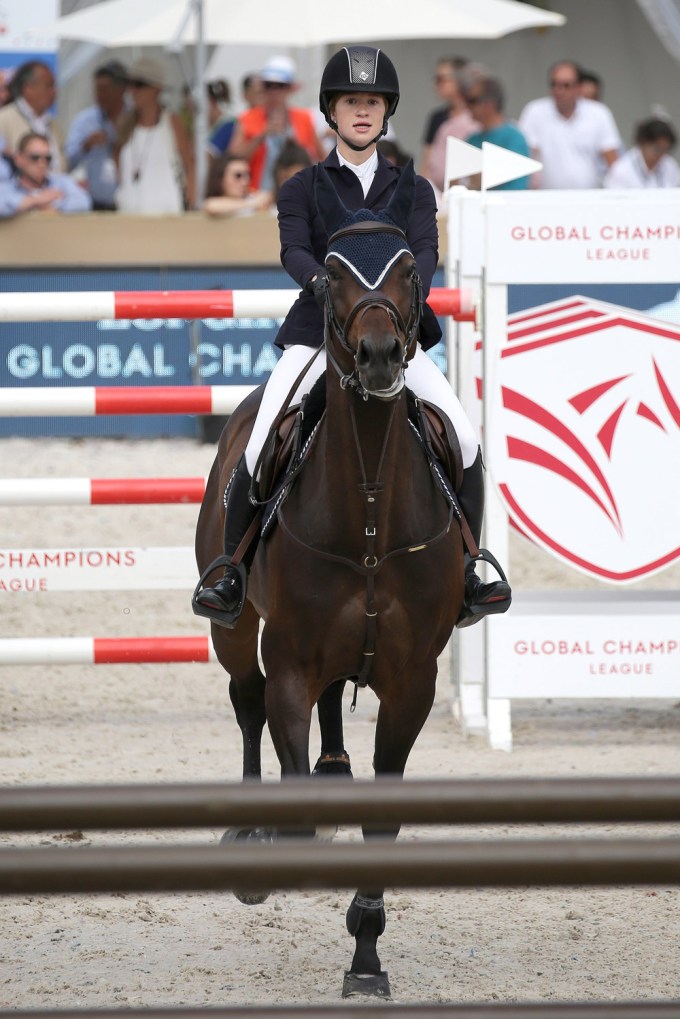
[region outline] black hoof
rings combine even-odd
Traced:
[[[378,974],[358,974],[347,970],[344,977],[342,994],[342,998],[353,997],[360,995],[387,999],[391,998],[391,990],[387,971],[382,971]]]
[[[248,842],[269,843],[273,842],[272,833],[263,828],[249,829],[243,829],[231,828],[226,831],[220,840],[220,844],[228,844],[236,842]],[[264,903],[271,893],[234,889],[233,893],[240,902],[247,905],[256,905]]]

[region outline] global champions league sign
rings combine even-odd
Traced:
[[[622,308],[577,296],[509,316],[506,347],[501,352],[497,383],[499,395],[496,441],[490,454],[500,491],[510,516],[520,530],[567,563],[599,579],[620,583],[631,582],[659,571],[680,557],[679,509],[680,493],[680,328]]]
[[[502,342],[498,343],[487,421],[491,424],[487,450],[498,492],[514,525],[552,554],[592,577],[617,584],[631,583],[658,572],[680,558],[680,532],[677,507],[680,503],[680,314],[673,315],[673,304],[644,313],[582,294],[581,284],[596,284],[643,284],[680,282],[680,201],[666,196],[564,192],[526,205],[490,200],[487,215],[488,287],[528,282],[540,293],[540,284],[574,280],[573,292],[561,300],[535,303],[504,318]]]

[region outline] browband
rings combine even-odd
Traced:
[[[405,232],[395,225],[386,224],[379,221],[369,220],[364,220],[347,227],[338,230],[329,237],[328,244],[329,248],[333,242],[342,237],[355,235],[358,233],[386,233],[393,234],[401,238],[406,242]]]

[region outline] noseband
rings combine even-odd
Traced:
[[[414,270],[411,285],[411,294],[408,318],[406,322],[392,299],[381,290],[368,292],[358,299],[348,313],[343,324],[338,320],[329,286],[325,289],[326,349],[327,358],[340,377],[340,384],[343,389],[352,388],[366,401],[372,394],[365,390],[359,379],[357,363],[358,351],[350,346],[347,337],[355,320],[371,309],[382,309],[387,315],[403,342],[404,354],[401,368],[402,374],[407,366],[410,355],[417,338],[417,332],[421,316],[422,286],[418,273]],[[360,235],[366,233],[389,233],[397,235],[407,243],[404,233],[397,227],[377,221],[364,221],[337,231],[329,238],[328,247],[341,237]],[[341,346],[354,360],[354,370],[349,374],[345,374],[331,352],[328,341],[328,329],[332,329]],[[383,399],[395,395],[390,391]]]

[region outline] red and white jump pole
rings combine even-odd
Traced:
[[[0,666],[44,665],[121,664],[201,662],[212,662],[217,660],[208,636],[181,636],[177,637],[110,638],[77,637],[73,638],[12,638],[0,639]]]
[[[92,416],[138,414],[170,414],[229,415],[255,387],[244,385],[221,386],[93,387],[21,387],[0,389],[0,416],[24,417],[29,416]]]
[[[178,504],[201,503],[205,490],[207,478],[199,477],[173,478],[126,478],[94,479],[77,477],[73,478],[16,478],[0,480],[0,506],[53,505],[95,505]]]
[[[226,290],[111,292],[69,292],[35,293],[13,292],[3,294],[0,299],[0,322],[80,321],[155,319],[252,318],[266,317],[277,318],[285,316],[299,294],[293,289],[275,290]],[[432,288],[427,302],[438,316],[450,316],[459,321],[475,321],[475,308],[471,289]]]

